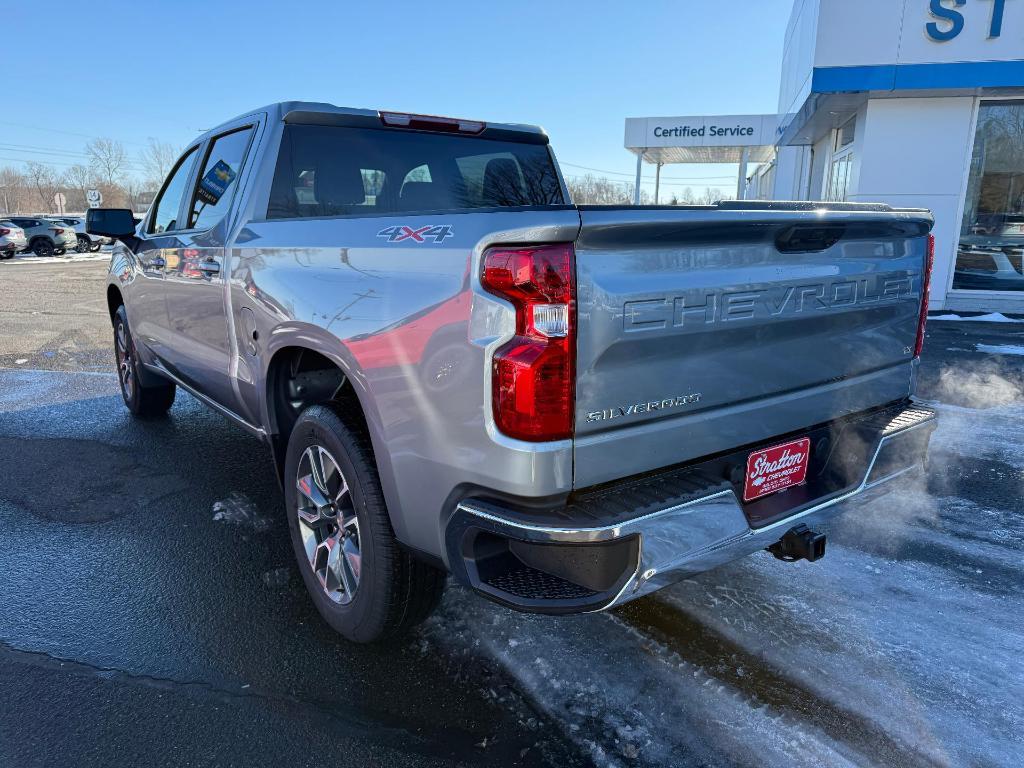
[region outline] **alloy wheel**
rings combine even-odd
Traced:
[[[299,462],[296,480],[298,508],[297,513],[300,536],[311,568],[328,598],[339,604],[348,604],[354,598],[359,585],[361,569],[361,557],[359,525],[350,488],[334,457],[323,446],[313,445],[305,450]]]
[[[135,377],[132,350],[124,322],[118,322],[115,335],[116,359],[120,383],[126,399],[130,401],[134,394],[135,384]]]

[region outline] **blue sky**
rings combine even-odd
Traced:
[[[617,173],[608,177],[629,181],[635,163],[622,146],[624,117],[652,115],[776,112],[784,30],[793,0],[656,0],[632,3],[593,1],[360,2],[158,1],[29,2],[15,0],[4,10],[5,30],[23,30],[5,40],[6,106],[0,108],[0,166],[29,158],[61,165],[85,160],[75,156],[90,136],[119,138],[131,154],[140,150],[150,136],[182,146],[199,131],[253,107],[284,99],[307,99],[349,106],[392,109],[544,125],[567,174],[586,174],[581,165]],[[663,170],[664,189],[731,185],[736,166],[681,165]],[[56,23],[67,30],[66,43],[42,50],[29,30],[44,24],[46,41],[54,42]],[[10,109],[12,94],[19,108]]]

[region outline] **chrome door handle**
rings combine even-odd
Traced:
[[[220,264],[213,260],[205,260],[198,263],[196,268],[200,271],[209,274],[215,274],[220,272]]]

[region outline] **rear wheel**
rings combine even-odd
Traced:
[[[139,363],[135,344],[131,335],[124,306],[122,305],[117,310],[114,316],[114,333],[115,359],[122,396],[127,407],[133,415],[144,418],[164,415],[173,404],[176,392],[176,386],[170,382],[157,385],[143,385],[138,372]]]
[[[39,257],[46,257],[54,255],[54,247],[52,242],[45,238],[39,238],[31,243],[31,249],[34,254]]]
[[[392,529],[368,437],[360,424],[326,405],[314,405],[303,411],[291,433],[286,455],[285,494],[291,539],[302,577],[317,609],[330,626],[352,641],[366,643],[397,635],[424,620],[436,607],[444,590],[445,573],[415,559],[399,546]]]
[[[90,250],[91,242],[88,237],[82,235],[78,235],[75,249],[77,253],[86,253]]]

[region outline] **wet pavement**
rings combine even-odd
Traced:
[[[509,689],[505,678],[481,663],[443,652],[422,635],[381,650],[345,644],[326,627],[312,608],[295,567],[281,510],[283,505],[266,448],[183,394],[168,420],[137,422],[126,414],[113,375],[0,370],[0,445],[5,479],[0,494],[0,660],[6,704],[0,708],[0,765],[145,763],[150,764],[281,764],[324,764],[356,765],[480,764],[540,765],[565,756],[555,732]],[[56,716],[79,726],[79,736],[58,738],[47,726]]]
[[[16,266],[0,271],[0,281],[19,270],[18,297],[0,310],[0,448],[4,463],[0,515],[0,765],[482,765],[1017,766],[1024,758],[1024,324],[932,323],[922,371],[921,396],[936,403],[942,420],[927,477],[866,509],[855,506],[829,529],[829,553],[821,563],[782,564],[761,553],[606,614],[558,619],[517,614],[450,587],[439,612],[410,638],[381,649],[341,642],[314,613],[295,567],[266,448],[182,393],[167,420],[140,423],[127,416],[111,374],[98,372],[109,358],[105,309],[94,298],[103,265]],[[64,288],[40,288],[42,320],[8,323],[32,305],[30,272],[43,276],[63,269]]]

